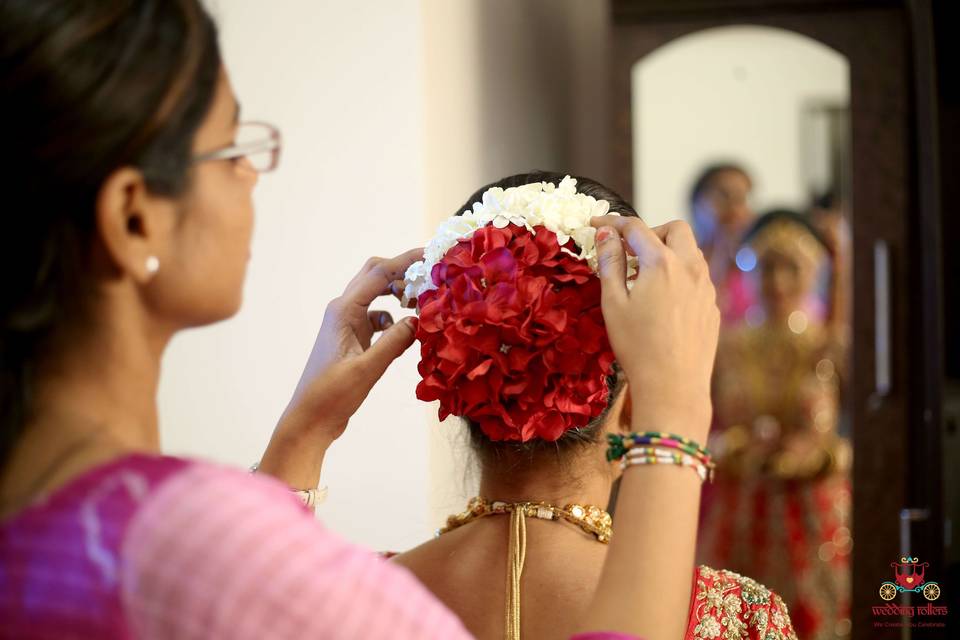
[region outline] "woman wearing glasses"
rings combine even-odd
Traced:
[[[754,183],[749,173],[741,165],[730,163],[710,165],[703,169],[695,181],[690,193],[691,219],[699,245],[703,251],[710,267],[711,277],[717,289],[718,303],[724,325],[735,325],[743,320],[747,311],[756,301],[756,294],[750,286],[745,275],[736,265],[736,254],[743,234],[756,215],[748,202]]]
[[[463,625],[406,572],[346,543],[319,525],[302,503],[312,503],[325,452],[390,363],[413,342],[414,323],[368,310],[371,303],[390,289],[423,251],[368,261],[328,310],[300,382],[254,475],[159,454],[156,396],[162,353],[176,331],[225,319],[239,309],[253,222],[251,194],[260,173],[277,166],[281,136],[267,124],[239,124],[239,109],[220,59],[215,26],[196,0],[143,0],[85,4],[60,0],[0,1],[0,81],[9,128],[4,165],[9,226],[0,237],[0,616],[0,638],[466,638]],[[618,360],[631,378],[681,378],[690,384],[662,392],[634,412],[638,431],[653,428],[704,437],[709,419],[708,389],[718,318],[705,267],[685,226],[652,231],[638,222],[618,223],[599,250],[604,279],[604,316]],[[643,485],[627,472],[617,502],[618,531],[589,610],[579,625],[592,638],[680,638],[689,611],[699,481],[660,467],[644,475]],[[624,285],[625,246],[646,265],[633,289],[653,292],[641,303]],[[647,581],[665,556],[671,557],[674,574]]]

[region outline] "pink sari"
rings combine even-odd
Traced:
[[[20,640],[84,638],[259,639],[268,638],[431,638],[450,640],[470,637],[458,619],[403,569],[346,542],[321,526],[278,481],[216,466],[172,457],[129,456],[83,474],[65,487],[0,524],[0,637]],[[621,634],[599,633],[579,635],[576,640],[637,640]]]

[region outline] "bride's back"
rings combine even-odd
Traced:
[[[704,481],[710,460],[706,450],[658,431],[635,434],[630,455],[616,447],[633,428],[625,378],[615,364],[603,317],[593,216],[611,214],[637,216],[624,200],[597,182],[554,174],[523,174],[502,180],[470,197],[464,215],[447,220],[425,251],[424,260],[407,271],[405,295],[417,298],[420,320],[416,336],[422,345],[417,398],[438,402],[441,421],[450,415],[464,417],[481,467],[480,496],[435,539],[393,559],[410,570],[480,638],[570,638],[592,602],[606,556],[610,519],[587,507],[609,505],[612,485],[621,467],[613,461],[628,454],[629,466],[660,464],[688,466]],[[795,640],[783,602],[760,584],[735,574],[700,567],[692,576],[695,594],[688,611],[687,637],[731,637]],[[637,272],[637,258],[627,259],[626,278]],[[670,558],[664,557],[662,571],[670,571]],[[657,553],[657,549],[638,549],[636,553]]]
[[[509,516],[492,516],[469,523],[396,557],[394,561],[406,567],[451,609],[460,617],[469,630],[481,640],[503,639],[505,620]],[[599,577],[607,546],[577,528],[564,522],[541,521],[531,518],[527,520],[528,543],[522,577],[521,604],[522,637],[536,639],[570,638],[590,601]]]
[[[450,415],[463,416],[482,464],[480,493],[489,500],[607,506],[614,474],[604,455],[603,434],[608,422],[616,423],[614,408],[625,384],[616,366],[603,321],[592,216],[612,213],[636,217],[636,212],[619,196],[593,180],[537,172],[508,177],[475,193],[457,215],[445,222],[425,252],[425,259],[407,271],[407,296],[417,298],[420,320],[417,337],[421,344],[419,399],[439,402],[441,420]],[[463,619],[479,638],[504,638],[508,595],[518,591],[507,582],[511,515],[503,514],[472,520],[397,558]],[[529,518],[520,592],[521,635],[532,638],[568,638],[593,595],[607,546],[573,523]]]

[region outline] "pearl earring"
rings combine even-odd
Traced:
[[[152,276],[152,275],[156,274],[159,269],[160,265],[159,260],[156,256],[149,256],[146,261],[146,269],[148,274]]]

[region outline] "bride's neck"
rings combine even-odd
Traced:
[[[572,503],[589,504],[605,507],[608,501],[613,480],[610,464],[605,461],[603,448],[599,446],[565,454],[547,451],[535,455],[532,460],[526,456],[506,456],[483,461],[481,465],[480,495],[488,499],[510,502],[544,502],[559,506]]]

